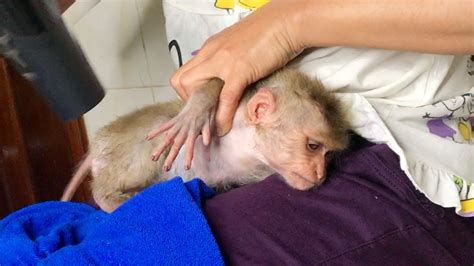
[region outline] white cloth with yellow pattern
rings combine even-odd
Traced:
[[[474,216],[474,140],[473,132],[474,120],[474,64],[470,56],[437,55],[373,49],[360,49],[344,47],[331,47],[306,52],[291,64],[309,75],[320,79],[323,84],[339,93],[350,110],[352,126],[357,133],[375,143],[386,143],[399,155],[401,168],[405,171],[417,189],[421,191],[433,202],[445,207],[455,207],[458,214],[465,216]],[[166,20],[167,35],[173,60],[178,65],[190,59],[209,36],[238,21],[267,1],[249,0],[227,1],[195,0],[164,0],[163,4]]]

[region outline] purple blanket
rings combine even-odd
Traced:
[[[345,155],[341,163],[329,174],[329,178],[320,188],[306,192],[291,190],[277,175],[273,176],[258,184],[241,188],[216,196],[205,203],[204,210],[227,263],[239,265],[419,265],[474,265],[474,219],[457,216],[453,209],[445,209],[433,204],[414,188],[408,178],[399,168],[398,157],[385,145],[365,145],[357,150]]]

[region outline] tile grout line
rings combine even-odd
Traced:
[[[144,53],[145,55],[145,60],[148,77],[150,81],[152,80],[150,70],[150,66],[148,60],[148,55],[145,42],[144,37],[142,26],[143,19],[139,11],[137,0],[134,0],[135,5],[137,14],[139,21],[140,36]],[[156,100],[155,94],[152,88],[148,87],[150,90],[152,95],[152,99],[155,104]]]

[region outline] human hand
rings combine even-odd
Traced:
[[[256,11],[239,22],[211,37],[206,41],[197,55],[175,72],[171,79],[171,84],[182,99],[187,100],[194,90],[200,87],[214,77],[221,78],[225,83],[219,98],[219,103],[216,116],[217,132],[219,136],[225,135],[231,129],[233,117],[243,92],[247,86],[271,73],[284,65],[298,54],[303,48],[298,42],[294,35],[292,17],[286,1],[274,0]]]

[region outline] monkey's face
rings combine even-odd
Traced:
[[[271,134],[267,134],[262,142],[261,150],[268,164],[283,176],[287,184],[296,189],[301,190],[307,190],[319,185],[324,181],[326,170],[326,154],[329,149],[324,134],[320,133],[326,131],[320,126],[315,128],[299,130],[283,130],[280,128],[272,130]]]
[[[279,75],[274,83],[269,82],[270,85],[260,87],[248,101],[245,114],[247,123],[256,127],[257,136],[256,140],[258,152],[263,156],[265,162],[283,176],[286,182],[294,188],[301,190],[307,190],[323,182],[326,172],[326,153],[342,146],[338,137],[345,127],[345,121],[341,114],[342,110],[337,99],[326,94],[321,84],[290,72],[289,74]]]

